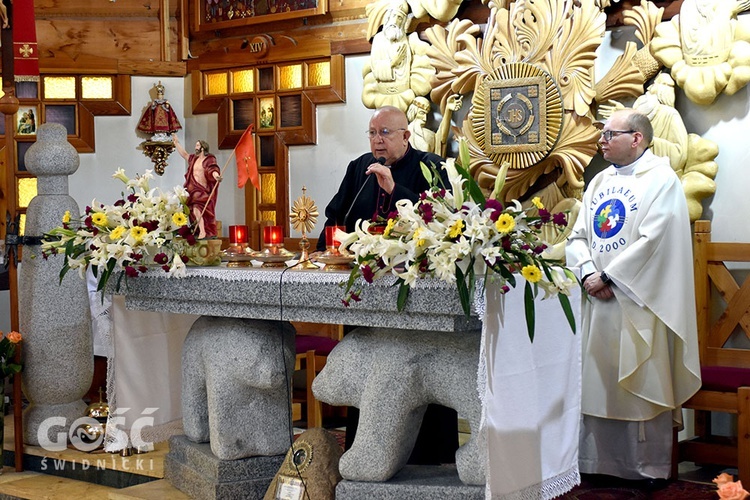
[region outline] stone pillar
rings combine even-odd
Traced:
[[[58,277],[63,264],[62,255],[43,259],[39,245],[28,245],[23,247],[23,261],[20,269],[19,288],[20,331],[24,335],[23,356],[23,390],[30,403],[24,414],[24,443],[44,446],[45,442],[62,443],[60,434],[67,434],[72,423],[85,414],[86,406],[82,398],[89,389],[93,374],[93,347],[86,281],[81,279],[75,271],[68,273],[61,283]],[[79,157],[74,147],[67,142],[67,128],[58,124],[42,124],[37,131],[37,142],[29,148],[25,158],[28,171],[37,176],[37,195],[28,205],[24,236],[40,236],[60,224],[66,209],[74,219],[79,217],[79,209],[74,199],[69,195],[67,177],[78,169]]]

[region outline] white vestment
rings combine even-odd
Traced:
[[[623,425],[638,426],[636,449],[649,440],[643,423],[670,411],[680,424],[680,406],[700,388],[700,378],[693,278],[691,233],[685,198],[680,181],[665,158],[657,157],[648,150],[635,163],[623,167],[611,166],[594,177],[587,188],[581,209],[567,247],[567,264],[572,267],[580,267],[582,277],[594,271],[604,271],[612,279],[615,298],[606,301],[592,298],[583,301],[583,368],[582,413],[586,416],[624,421]],[[644,471],[640,460],[618,462],[623,472],[583,467],[586,452],[583,440],[581,444],[582,472],[599,472],[633,478]],[[602,435],[594,447],[597,458],[612,440]],[[660,435],[656,439],[668,443],[662,453],[671,453],[671,431],[667,441]],[[609,447],[614,455],[627,455],[621,445]]]

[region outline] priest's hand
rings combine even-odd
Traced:
[[[614,297],[614,293],[610,284],[602,280],[602,272],[595,272],[588,276],[583,283],[584,288],[589,295],[600,300],[608,300]]]
[[[391,194],[395,188],[395,182],[393,179],[391,171],[389,167],[378,163],[373,163],[367,168],[366,173],[368,175],[376,175],[378,183],[383,190],[389,194]]]

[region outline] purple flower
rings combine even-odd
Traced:
[[[127,199],[130,203],[134,203],[137,202],[138,198],[138,196],[137,195],[133,193],[128,196]]]
[[[142,222],[141,227],[143,227],[147,229],[147,231],[152,232],[158,229],[159,224],[158,221],[150,221],[146,222]]]
[[[359,302],[362,300],[359,293],[357,292],[351,292],[350,295],[351,299],[355,301],[355,302]]]
[[[566,216],[563,212],[559,212],[554,214],[553,219],[554,224],[558,225],[559,226],[567,226],[568,222]]]
[[[374,277],[374,273],[369,265],[365,265],[360,268],[362,275],[366,282],[371,283],[373,282]]]
[[[493,211],[490,214],[490,220],[495,223],[499,217],[502,213],[503,209],[503,205],[498,201],[494,199],[488,199],[485,204],[485,209],[489,209]]]
[[[123,206],[125,205],[125,201],[122,199],[118,200],[114,203],[114,206]]]
[[[425,223],[429,223],[433,221],[434,217],[434,212],[433,205],[428,203],[424,203],[419,205],[419,211],[421,216]]]
[[[125,266],[125,272],[127,277],[137,277],[139,273],[138,272],[134,267],[130,266]]]
[[[168,256],[164,253],[163,252],[156,254],[154,257],[154,262],[158,264],[166,264],[168,261]]]
[[[544,244],[540,244],[540,245],[534,248],[533,252],[538,255],[539,254],[541,254],[547,247],[548,246]]]
[[[548,210],[541,208],[543,209],[539,209],[539,214],[540,218],[543,223],[547,223],[549,222],[551,218],[550,214]]]

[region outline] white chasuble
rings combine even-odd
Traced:
[[[583,365],[582,414],[598,417],[634,421],[650,420],[662,413],[677,409],[700,388],[700,371],[697,340],[690,226],[685,197],[678,177],[670,167],[668,159],[654,156],[648,149],[635,163],[624,167],[611,166],[594,177],[586,191],[581,210],[567,247],[567,265],[580,268],[582,276],[595,271],[605,271],[612,280],[615,297],[607,301],[591,297],[582,301]]]

